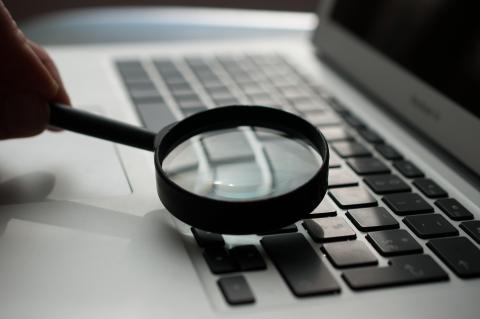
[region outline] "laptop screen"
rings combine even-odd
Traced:
[[[480,119],[480,20],[478,16],[480,7],[477,1],[435,0],[364,0],[360,1],[338,0],[333,8],[332,19],[338,24],[373,47],[381,52],[388,58],[417,76]]]

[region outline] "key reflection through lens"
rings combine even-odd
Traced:
[[[300,138],[286,134],[282,132],[258,127],[239,127],[229,129],[213,131],[192,137],[179,145],[163,160],[162,167],[168,177],[180,187],[192,193],[213,199],[228,201],[247,201],[264,199],[281,195],[290,192],[307,182],[320,168],[323,162],[321,156],[305,141]]]

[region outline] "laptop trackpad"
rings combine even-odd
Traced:
[[[22,192],[30,194],[19,194],[19,197],[31,197],[40,196],[51,199],[64,200],[105,197],[126,195],[132,193],[118,155],[112,143],[66,131],[57,133],[47,131],[41,135],[31,138],[0,141],[0,189],[6,189],[10,192],[13,184],[21,186]]]

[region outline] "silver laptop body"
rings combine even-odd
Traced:
[[[480,123],[478,109],[458,102],[458,95],[447,95],[374,47],[376,38],[390,44],[388,30],[400,32],[386,22],[397,21],[394,12],[404,12],[421,31],[422,24],[410,12],[421,15],[427,2],[367,1],[362,10],[347,1],[323,1],[319,9],[320,21],[312,41],[288,38],[161,44],[50,47],[75,106],[152,130],[206,108],[230,104],[259,104],[279,107],[305,117],[327,133],[334,158],[331,171],[338,173],[320,211],[307,222],[299,222],[291,229],[268,235],[222,236],[224,243],[218,244],[219,235],[193,233],[190,227],[174,219],[162,206],[156,194],[152,153],[65,132],[44,134],[33,138],[0,142],[0,181],[35,185],[25,203],[6,204],[1,208],[0,267],[0,318],[290,318],[295,317],[374,318],[478,318],[480,287],[478,273],[480,248],[475,221],[480,219],[479,149]],[[362,228],[355,216],[363,202],[350,205],[337,195],[347,188],[366,191],[378,207],[384,207],[394,225]],[[416,193],[430,208],[425,211],[401,210],[391,192],[374,187],[372,177],[395,175],[409,188],[398,193]],[[353,241],[366,248],[375,262],[355,265],[347,254],[347,266],[341,266],[333,248],[348,248]],[[324,227],[332,217],[355,235],[344,238],[334,233],[329,240],[315,232],[312,222]],[[266,266],[251,269],[233,248],[248,246]],[[378,174],[362,173],[355,160],[375,157],[384,165]],[[441,215],[440,224],[423,231],[417,217],[433,214]],[[320,269],[334,280],[334,290],[314,281]],[[362,19],[373,24],[361,27],[369,32],[354,34],[354,25]],[[351,157],[352,142],[358,143],[367,154]],[[386,23],[385,34],[375,34],[375,22]],[[418,245],[411,250],[396,246],[411,239]],[[220,145],[214,150],[231,157],[235,151]],[[408,238],[380,240],[402,230]],[[455,199],[462,208],[461,212],[452,207],[450,199]],[[441,235],[446,222],[453,228]],[[397,266],[396,272],[379,270]],[[408,41],[395,32],[398,41]],[[390,145],[394,151],[378,145]]]

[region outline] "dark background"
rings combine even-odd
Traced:
[[[20,22],[33,17],[46,14],[69,9],[92,7],[119,6],[165,5],[172,6],[196,6],[217,7],[236,8],[273,10],[304,11],[313,12],[317,4],[317,0],[3,0],[16,20]]]

